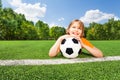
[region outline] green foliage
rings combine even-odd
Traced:
[[[120,20],[114,20],[114,18],[110,19],[109,18],[108,22],[107,22],[103,24],[94,23],[94,22],[90,24],[88,31],[86,34],[88,39],[97,40],[115,40],[120,39]]]
[[[57,26],[53,26],[50,30],[50,37],[56,39],[60,36],[65,34],[65,28]]]
[[[19,35],[22,37],[19,39],[30,40],[34,40],[39,39],[39,34],[37,33],[37,29],[28,22],[27,24],[27,22],[23,22],[23,24],[21,26],[21,30]]]
[[[43,22],[39,20],[35,25],[35,26],[38,30],[39,35],[40,39],[48,39],[49,37],[49,28],[48,24],[44,23]]]
[[[47,23],[43,23],[45,22],[39,20],[38,22],[34,23],[31,21],[26,20],[25,16],[22,14],[18,14],[15,12],[10,8],[2,8],[2,1],[0,0],[0,40],[43,40],[52,39],[56,39],[60,36],[64,34],[65,34],[65,28],[63,27],[57,26],[53,26],[53,27],[49,29],[49,25]],[[110,19],[109,18],[108,22],[104,23],[105,24],[100,24],[94,22],[89,24],[91,25],[87,26],[89,27],[85,27],[84,34],[84,35],[87,39],[96,40],[120,40],[120,20],[114,20],[114,18]]]
[[[26,33],[25,35],[24,32],[30,32],[31,32],[35,31],[36,33],[35,28],[34,30],[30,28],[34,28],[34,25],[29,21],[26,20],[24,16],[25,15],[15,13],[11,8],[5,8],[1,11],[2,15],[1,13],[0,23],[1,27],[0,25],[0,39],[6,40],[10,40],[25,39],[32,39],[36,38],[31,36],[30,37],[31,33],[30,34],[28,33],[29,37],[28,36],[26,37]],[[23,27],[29,27],[27,29]],[[23,33],[24,35],[22,35]],[[26,30],[28,31],[25,31]],[[32,30],[34,31],[31,31]]]

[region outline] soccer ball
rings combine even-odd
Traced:
[[[64,57],[69,58],[76,58],[81,52],[81,45],[79,41],[73,37],[71,37],[63,39],[60,45],[60,50]]]

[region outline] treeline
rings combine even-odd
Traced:
[[[35,23],[35,24],[31,21],[26,20],[24,15],[22,14],[18,14],[14,12],[11,8],[6,8],[2,9],[1,7],[0,12],[0,40],[34,40],[49,39],[55,39],[61,35],[65,34],[65,29],[63,27],[55,26],[51,28],[49,28],[49,25],[39,20],[39,21]]]
[[[90,27],[86,28],[86,36],[88,39],[97,40],[120,40],[120,20],[114,20],[114,18],[110,19],[109,18],[108,22],[107,22],[103,24],[94,23],[94,22],[89,24],[89,26]]]
[[[43,22],[44,21],[40,21],[40,20],[35,23],[34,23],[31,21],[26,20],[25,16],[22,14],[18,14],[14,12],[11,8],[2,8],[2,6],[0,3],[0,40],[41,40],[56,39],[60,36],[64,34],[65,34],[65,28],[63,27],[57,26],[53,26],[51,29],[48,24]],[[85,27],[85,36],[87,39],[98,40],[115,40],[120,39],[120,20],[115,21],[113,17],[113,19],[109,19],[107,23],[102,24],[94,23],[95,22],[91,23],[90,23],[88,27]]]

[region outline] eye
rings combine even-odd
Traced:
[[[80,26],[78,29],[81,30]]]
[[[77,28],[74,26],[72,26],[72,28]]]

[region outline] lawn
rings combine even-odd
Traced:
[[[81,63],[68,64],[52,65],[45,65],[37,66],[39,65],[27,66],[5,66],[0,66],[0,80],[119,80],[120,78],[120,61],[105,61],[103,62],[99,62]],[[49,55],[48,57],[48,52],[50,48],[54,43],[55,41],[48,40],[48,41],[43,40],[39,41],[0,41],[0,58],[1,60],[10,59],[50,59]],[[119,50],[120,44],[120,40],[116,40],[114,41],[91,41],[94,45],[103,51],[105,57],[106,56],[120,56],[120,48]],[[85,50],[84,49],[82,54],[77,57],[81,58],[88,57],[93,57]],[[61,58],[65,58],[59,54],[57,57],[51,59]]]
[[[41,41],[43,40],[39,41],[39,40],[37,41],[0,41],[0,59],[49,59],[50,57],[48,55],[49,50],[52,45],[53,45],[55,41],[49,40],[45,40]],[[113,41],[91,41],[94,45],[103,51],[105,57],[106,56],[115,56],[120,55],[120,48],[119,50],[120,45],[118,44],[120,44],[120,40],[117,40]],[[92,57],[87,51],[83,49],[83,53],[77,57],[80,57],[78,58],[88,57]],[[63,55],[62,57],[60,53],[57,57],[54,58],[63,58]]]
[[[0,66],[0,80],[120,80],[120,61],[109,61],[107,62],[98,62],[86,63],[70,64],[53,65],[49,65],[35,66]]]

